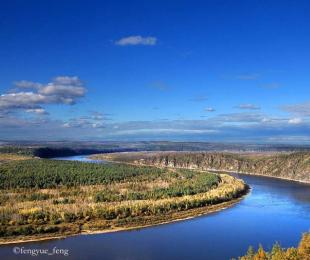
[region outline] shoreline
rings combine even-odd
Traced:
[[[218,212],[229,208],[234,206],[251,193],[251,188],[248,188],[243,195],[235,199],[217,204],[183,211],[172,213],[176,215],[175,218],[165,221],[160,221],[155,219],[153,224],[139,225],[135,226],[121,227],[117,227],[109,229],[97,230],[82,230],[81,232],[56,236],[54,235],[43,237],[29,237],[29,239],[19,239],[10,241],[6,241],[0,242],[0,248],[2,246],[27,243],[44,241],[64,239],[76,236],[85,235],[107,234],[109,233],[130,231],[159,226],[188,220]],[[195,213],[193,215],[190,213]]]
[[[283,180],[287,181],[296,182],[300,184],[303,184],[310,185],[310,181],[307,181],[297,180],[289,178],[274,176],[265,175],[261,174],[245,172],[231,171],[223,170],[209,169],[206,171],[217,172],[228,173],[228,174],[232,173],[237,174],[241,174],[249,176],[265,177],[270,178]]]

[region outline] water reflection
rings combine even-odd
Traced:
[[[109,163],[105,160],[94,160],[89,158],[90,155],[75,155],[77,156],[72,156],[60,157],[52,158],[53,160],[57,160],[74,161],[86,162],[93,163],[100,163],[104,164]]]

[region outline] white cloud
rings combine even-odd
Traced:
[[[209,107],[204,110],[207,112],[214,112],[216,110],[214,108],[210,107]]]
[[[120,39],[115,42],[116,45],[124,46],[129,45],[148,45],[153,46],[151,45],[156,45],[157,41],[157,39],[156,37],[152,37],[148,36],[149,37],[143,37],[139,35],[135,36],[133,36],[125,37]]]
[[[300,118],[291,118],[293,119],[289,119],[288,122],[290,124],[300,124],[304,121]]]
[[[90,114],[90,115],[83,116],[78,118],[72,118],[66,122],[64,122],[62,126],[65,128],[105,128],[105,124],[103,123],[107,120],[111,120],[109,119],[104,116],[109,114],[104,114],[100,112],[95,111],[91,111]]]
[[[27,109],[26,112],[29,113],[34,113],[40,115],[49,114],[44,110],[46,109],[40,108],[37,108],[33,109]]]
[[[304,120],[301,127],[297,124],[288,124],[288,118],[269,118],[267,115],[261,114],[237,113],[233,114],[224,114],[204,120],[165,120],[143,121],[130,121],[110,123],[103,120],[93,118],[91,111],[88,115],[72,119],[68,121],[56,120],[49,118],[36,117],[24,118],[19,118],[14,114],[9,114],[4,117],[0,117],[0,135],[7,139],[14,139],[18,138],[32,140],[36,138],[44,140],[53,140],[56,138],[87,140],[95,139],[116,140],[141,140],[158,138],[161,139],[169,138],[176,139],[185,137],[188,138],[198,138],[197,140],[226,140],[243,141],[247,140],[262,141],[268,141],[272,142],[271,137],[276,137],[281,135],[291,137],[291,142],[300,141],[293,136],[307,136],[310,130],[310,121]]]
[[[1,109],[32,108],[36,107],[40,104],[43,104],[48,103],[48,98],[44,95],[32,92],[20,92],[16,93],[2,94],[0,97],[0,107]]]
[[[19,88],[32,88],[32,91],[22,91],[14,90],[14,92],[3,94],[0,97],[0,108],[4,110],[21,109],[39,109],[44,104],[74,104],[77,100],[85,95],[86,89],[84,85],[78,77],[61,76],[53,79],[52,82],[46,84],[36,83],[28,81],[19,81],[14,84]]]
[[[92,114],[91,117],[93,120],[103,120],[104,119],[104,115],[102,113],[96,112]]]
[[[262,121],[263,119],[263,115],[255,113],[229,113],[225,114],[221,114],[218,116],[210,119],[210,121],[216,122],[217,124],[228,123],[239,123],[237,124],[244,123],[258,123]]]
[[[33,89],[37,89],[43,86],[41,85],[43,84],[39,83],[25,80],[20,81],[14,82],[14,85],[19,88]]]
[[[261,122],[264,123],[268,123],[272,122],[272,118],[265,117],[263,118],[262,118]]]
[[[39,88],[38,92],[43,95],[57,97],[55,98],[59,100],[60,103],[70,104],[74,104],[76,98],[84,96],[86,92],[86,88],[83,85],[83,84],[78,77],[74,77],[62,76],[60,77],[56,77],[53,81],[53,82],[47,84],[46,86]]]

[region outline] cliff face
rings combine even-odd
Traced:
[[[211,169],[223,171],[232,171],[276,177],[285,178],[298,181],[308,182],[310,183],[310,152],[300,152],[288,154],[258,155],[244,155],[228,153],[205,153],[201,152],[197,153],[185,153],[171,152],[169,153],[161,153],[141,154],[131,158],[135,163],[167,167],[178,167],[196,169],[209,170]]]

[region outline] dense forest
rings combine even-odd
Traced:
[[[0,165],[0,189],[27,188],[56,188],[60,186],[67,186],[67,187],[84,185],[105,184],[110,184],[114,182],[124,182],[134,179],[135,182],[148,181],[152,181],[159,177],[168,179],[165,175],[165,171],[159,168],[142,166],[139,167],[135,166],[120,164],[112,164],[106,165],[90,163],[83,163],[75,161],[61,161],[41,159],[42,160],[32,159],[16,162],[16,161]],[[177,197],[185,195],[192,195],[208,191],[211,187],[216,187],[220,180],[219,176],[214,174],[196,173],[195,175],[192,171],[186,170],[180,170],[177,172],[171,172],[169,178],[170,179],[175,178],[174,183],[165,188],[157,188],[151,191],[142,191],[128,194],[128,198],[120,195],[117,200],[130,199],[158,199],[170,197]],[[110,201],[113,196],[107,189],[96,196],[97,200]]]
[[[29,159],[31,160],[16,161],[0,165],[0,189],[23,188],[53,188],[64,185],[67,186],[88,185],[97,184],[107,184],[114,181],[117,182],[132,178],[140,178],[150,179],[158,177],[163,171],[157,168],[151,167],[140,167],[118,164],[112,164],[106,165],[90,163],[83,163],[75,161],[63,161],[43,159]]]
[[[310,232],[303,234],[302,238],[297,248],[291,247],[286,249],[281,247],[279,243],[275,243],[272,248],[271,252],[266,252],[262,246],[260,245],[257,251],[254,251],[253,247],[251,245],[249,248],[245,256],[239,257],[239,260],[306,260],[310,259]]]
[[[120,148],[116,147],[106,148],[83,148],[79,147],[75,148],[61,147],[37,147],[15,146],[0,146],[0,154],[11,154],[24,155],[43,158],[48,158],[61,157],[79,155],[84,155],[98,153],[107,153],[120,152],[137,151],[136,149],[128,148]]]
[[[196,171],[184,169],[163,169],[147,166],[138,166],[114,163],[110,164],[97,164],[72,161],[65,161],[41,159],[31,159],[31,157],[21,157],[24,159],[7,161],[0,163],[0,239],[11,239],[19,235],[28,236],[44,236],[50,234],[69,234],[78,233],[84,230],[108,229],[119,227],[143,226],[204,213],[222,203],[228,203],[246,193],[248,188],[243,181],[237,179],[227,175],[215,174],[203,171]]]

